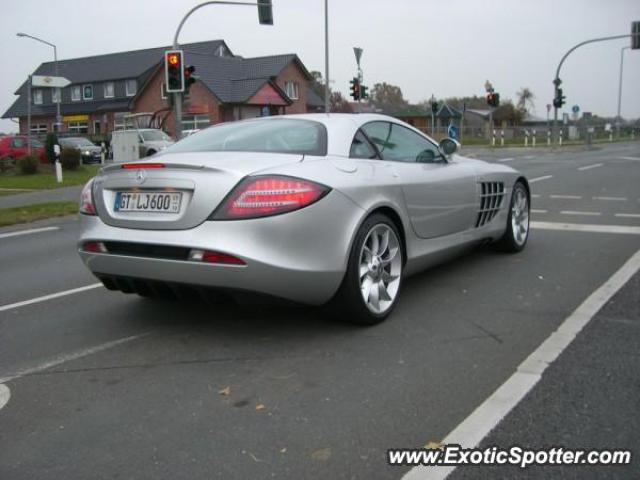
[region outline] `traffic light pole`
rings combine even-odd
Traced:
[[[569,55],[578,48],[584,45],[593,43],[606,41],[627,38],[631,38],[633,34],[626,34],[624,35],[619,35],[592,39],[581,42],[577,44],[566,52],[558,65],[555,77],[553,81],[554,87],[554,100],[558,95],[558,90],[562,82],[560,78],[560,71],[564,62]],[[554,105],[554,113],[553,126],[552,128],[554,137],[559,141],[558,128],[558,106]]]
[[[187,12],[180,22],[175,33],[172,47],[175,51],[179,49],[179,45],[178,40],[181,29],[188,18],[197,10],[205,6],[212,5],[234,5],[258,7],[267,6],[267,4],[261,1],[255,2],[235,2],[223,0],[210,0],[195,6]],[[182,92],[173,92],[173,97],[175,120],[175,132],[176,140],[180,140],[182,132]],[[268,4],[270,6],[270,1]]]

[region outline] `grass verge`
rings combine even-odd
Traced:
[[[78,213],[78,202],[49,202],[18,207],[0,209],[0,227],[23,223],[27,223],[48,218],[57,217]]]
[[[52,189],[76,185],[81,185],[87,182],[91,178],[96,175],[101,165],[84,165],[75,171],[63,171],[63,183],[58,183],[54,171],[48,167],[44,167],[47,171],[32,175],[6,174],[0,175],[0,188],[39,189]]]

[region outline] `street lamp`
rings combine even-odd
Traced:
[[[22,32],[19,32],[16,34],[18,37],[29,38],[52,47],[54,51],[54,64],[55,76],[57,77],[59,72],[58,67],[57,53],[57,49],[56,45],[44,40],[39,38]],[[58,96],[56,104],[56,119],[57,131],[60,131],[61,123],[60,105],[62,98],[62,93],[60,89],[56,89],[58,90]]]

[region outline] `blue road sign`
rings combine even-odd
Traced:
[[[580,109],[578,105],[574,105],[572,108],[573,113],[577,113],[581,110]]]
[[[454,125],[449,125],[448,130],[448,137],[452,138],[457,140],[458,136],[458,128]]]

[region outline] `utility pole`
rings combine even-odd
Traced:
[[[360,63],[361,57],[363,52],[362,48],[355,47],[353,48],[357,64],[358,80],[362,89],[363,81],[363,74]],[[358,113],[362,113],[361,105],[361,101],[362,95],[358,95]]]
[[[620,66],[619,77],[618,100],[617,110],[616,131],[616,138],[619,139],[620,137],[621,111],[622,88],[623,82],[623,71],[624,51],[632,47],[627,46],[621,48],[620,55]]]
[[[32,104],[31,91],[32,77],[33,76],[29,75],[27,85],[27,140],[28,144],[27,149],[29,155],[31,155],[32,148],[31,143],[31,102]]]
[[[259,0],[256,2],[235,2],[224,0],[211,0],[195,6],[187,12],[180,22],[175,33],[172,46],[173,50],[179,50],[179,45],[178,40],[181,29],[188,18],[197,10],[208,5],[233,5],[257,7],[259,15],[259,23],[265,25],[273,25],[272,5],[270,0]],[[182,92],[174,92],[173,97],[175,120],[175,130],[176,140],[180,140],[182,132]],[[328,74],[328,66],[327,68],[327,76]]]
[[[325,0],[325,113],[329,114],[330,110],[330,94],[329,83],[330,79],[329,72],[329,34],[328,19],[329,15],[328,10],[328,0]]]
[[[435,114],[433,106],[436,101],[435,95],[433,93],[430,100],[431,112],[432,125],[431,123],[432,129],[432,135],[435,136],[436,134],[435,118]]]

